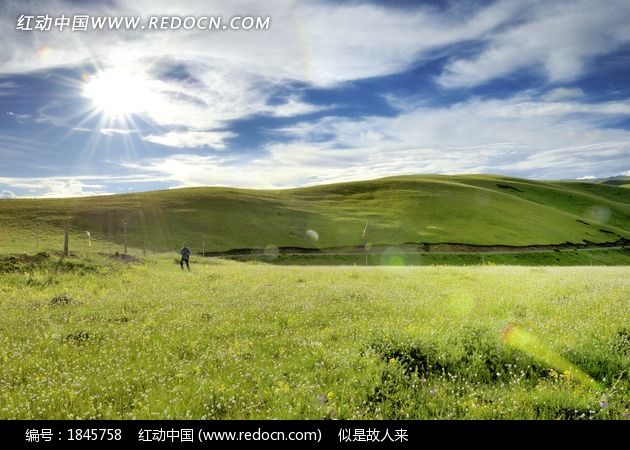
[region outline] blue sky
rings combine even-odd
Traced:
[[[543,179],[607,177],[630,172],[630,1],[462,1],[458,2],[296,1],[186,1],[82,2],[63,0],[25,2],[10,0],[0,6],[0,197],[76,196],[204,185],[280,188],[417,173],[493,173]],[[58,16],[62,14],[104,15],[271,16],[269,30],[52,31],[16,31],[16,20],[21,14]]]

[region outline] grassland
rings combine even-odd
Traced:
[[[0,419],[185,419],[303,419],[307,418],[372,419],[495,419],[630,419],[630,252],[626,247],[513,253],[406,253],[404,243],[522,246],[535,244],[600,243],[630,239],[630,191],[621,179],[610,182],[543,182],[492,176],[413,176],[276,191],[200,188],[90,198],[0,200]],[[181,272],[172,252],[187,241],[194,250],[269,249],[265,254],[249,256],[249,262],[193,257],[192,272]],[[276,247],[325,248],[365,248],[366,243],[386,249],[378,254],[277,254]],[[70,257],[60,258],[65,222],[71,224]],[[127,223],[130,263],[121,263],[123,221]]]
[[[244,248],[265,248],[269,246],[291,246],[313,248],[371,244],[398,245],[408,242],[421,243],[449,242],[488,245],[517,245],[595,242],[609,242],[630,237],[630,190],[622,186],[592,182],[545,182],[486,175],[448,176],[428,175],[397,177],[285,190],[250,190],[223,188],[197,188],[88,198],[0,200],[0,252],[32,252],[62,248],[63,223],[69,221],[72,230],[71,249],[81,252],[122,250],[124,221],[128,224],[129,247],[169,252],[187,242],[195,252]],[[93,247],[88,249],[85,231],[91,231]],[[317,231],[319,239],[310,239],[307,230]],[[369,220],[366,237],[362,231]]]
[[[149,257],[143,264],[126,264],[98,258],[67,258],[62,262],[42,255],[26,269],[21,261],[5,259],[0,280],[0,419],[145,418],[269,419],[274,418],[551,418],[623,419],[630,416],[630,280],[628,267],[527,268],[523,267],[288,267],[193,258],[192,273],[180,271],[172,256]]]

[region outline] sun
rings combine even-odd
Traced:
[[[107,120],[126,120],[132,115],[141,113],[149,110],[152,96],[147,81],[136,75],[120,70],[101,71],[88,77],[83,87],[83,95],[91,101],[95,110],[104,115]]]

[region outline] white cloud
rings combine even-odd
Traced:
[[[268,106],[267,111],[270,115],[277,117],[291,117],[309,114],[326,110],[333,109],[335,105],[316,105],[305,103],[296,96],[291,96],[283,103],[271,105]]]
[[[9,112],[6,112],[6,115],[18,121],[19,122],[23,122],[23,121],[31,118],[32,116],[29,114],[24,114],[16,113],[11,111],[7,111]]]
[[[161,135],[150,135],[145,137],[144,140],[166,146],[184,148],[192,148],[209,147],[218,150],[222,150],[226,147],[225,140],[237,136],[234,133],[226,131],[187,131],[185,132],[171,132]]]
[[[446,87],[475,85],[529,67],[541,67],[551,81],[566,80],[579,75],[590,58],[609,52],[630,41],[630,4],[625,0],[598,1],[592,0],[545,2],[534,0],[519,2],[504,0],[474,9],[455,4],[446,11],[425,7],[400,9],[356,2],[341,4],[330,2],[285,0],[270,2],[233,1],[213,2],[212,13],[228,17],[245,14],[272,16],[271,29],[264,31],[166,31],[154,32],[124,31],[72,33],[52,32],[15,32],[15,19],[25,7],[15,0],[0,5],[0,40],[12,43],[0,48],[0,73],[18,73],[54,67],[89,64],[106,70],[125,68],[131,73],[156,83],[152,88],[174,99],[173,113],[154,111],[154,120],[164,125],[181,116],[173,125],[189,125],[198,129],[217,127],[216,123],[195,120],[199,115],[225,120],[267,110],[268,90],[283,80],[301,81],[318,86],[330,86],[348,81],[397,73],[446,46],[474,41],[485,43],[485,47],[474,56],[452,60],[437,80]],[[63,12],[122,15],[208,15],[207,2],[192,0],[179,2],[146,0],[125,3],[80,5],[75,2],[55,0],[47,3],[47,12],[52,15]],[[164,63],[183,64],[198,83],[155,79],[155,69]],[[288,114],[292,107],[289,103],[278,115]],[[303,106],[295,111],[302,114]]]
[[[593,57],[611,52],[630,41],[630,29],[627,25],[630,21],[630,3],[625,0],[613,0],[605,2],[591,0],[546,2],[530,1],[521,3],[528,6],[526,13],[522,13],[522,22],[487,36],[485,48],[477,55],[467,58],[461,58],[452,60],[437,80],[442,86],[449,87],[474,86],[512,73],[519,70],[531,68],[541,68],[544,75],[551,81],[560,81],[571,80],[582,74],[586,65]]]
[[[0,82],[0,96],[5,96],[13,94],[15,90],[18,86],[16,83],[8,81],[3,81],[5,82]]]
[[[480,107],[478,112],[487,117],[506,117],[519,118],[539,116],[564,116],[572,114],[615,115],[626,115],[630,114],[630,101],[615,101],[596,103],[564,102],[537,102],[528,97],[516,97],[509,102],[501,100],[495,100],[473,101]]]
[[[114,184],[139,183],[153,183],[158,179],[154,174],[148,175],[113,175],[89,175],[58,177],[0,177],[0,186],[5,186],[11,188],[2,192],[24,191],[24,194],[20,193],[19,197],[32,197],[61,198],[100,195],[106,195],[110,193],[107,189],[107,185]]]
[[[593,180],[597,179],[597,177],[592,175],[584,175],[586,176],[582,176],[575,178],[578,180]]]
[[[540,178],[568,178],[596,174],[603,176],[611,175],[611,168],[627,168],[630,160],[630,132],[622,129],[600,128],[600,122],[613,113],[621,117],[630,115],[630,107],[617,105],[537,102],[523,95],[503,100],[474,100],[440,108],[407,105],[405,111],[396,117],[370,117],[362,119],[328,117],[315,121],[305,122],[280,130],[290,141],[267,144],[265,154],[252,160],[229,156],[179,155],[145,161],[137,168],[160,174],[177,185],[187,186],[212,184],[254,187],[288,187],[327,182],[345,181],[408,173],[493,173]]]
[[[428,7],[390,8],[370,3],[353,2],[279,1],[272,2],[234,1],[214,2],[209,13],[207,1],[157,1],[84,3],[56,0],[46,3],[47,14],[171,15],[242,14],[272,16],[272,29],[264,32],[176,31],[144,32],[15,32],[15,19],[25,7],[15,0],[0,3],[0,41],[11,44],[0,46],[0,75],[71,66],[91,66],[102,71],[120,71],[142,85],[144,103],[138,114],[163,131],[143,137],[147,141],[178,148],[225,148],[233,133],[226,130],[229,121],[258,114],[289,118],[335,107],[309,104],[291,86],[335,87],[354,80],[393,74],[440,55],[441,50],[460,44],[472,44],[472,56],[452,59],[437,80],[444,87],[473,86],[523,70],[538,69],[553,83],[578,77],[592,58],[613,51],[630,40],[630,4],[626,0],[558,2],[500,0],[476,9],[453,2],[446,11]],[[303,122],[280,131],[291,141],[270,143],[263,149],[267,152],[253,161],[225,155],[177,155],[144,161],[135,170],[184,185],[219,184],[259,187],[291,186],[413,172],[494,172],[551,177],[607,173],[628,168],[630,137],[628,131],[598,126],[612,116],[629,114],[629,102],[582,103],[580,90],[560,87],[543,94],[542,101],[525,94],[504,100],[475,99],[447,107],[425,107],[388,99],[399,111],[399,116],[356,119],[330,117],[313,122]],[[22,188],[41,195],[82,194],[104,190],[94,179],[26,179]],[[52,109],[41,108],[37,121],[70,126],[65,118],[54,117]],[[100,132],[111,136],[122,129],[102,124]],[[283,103],[275,102],[279,93],[285,95]]]
[[[282,0],[271,2],[254,2],[247,0],[214,1],[211,13],[227,17],[246,14],[272,17],[271,29],[264,31],[122,32],[89,32],[78,34],[54,32],[43,33],[25,32],[16,40],[15,19],[24,9],[23,3],[15,0],[2,3],[2,32],[3,41],[15,41],[16,45],[2,48],[2,71],[6,73],[27,71],[50,67],[78,64],[92,60],[106,63],[171,56],[181,61],[220,61],[272,79],[293,79],[324,85],[355,79],[389,74],[401,70],[416,60],[418,53],[461,40],[474,38],[509,19],[516,8],[508,3],[492,6],[472,15],[468,12],[446,15],[427,8],[403,10],[362,3],[336,4],[330,2]],[[80,5],[75,2],[54,0],[47,3],[47,13],[52,15],[64,12],[147,16],[151,14],[168,15],[209,15],[207,2],[194,0],[174,2],[166,0],[141,0],[113,5],[107,3]]]
[[[125,135],[129,134],[136,133],[139,131],[134,129],[111,128],[102,128],[98,130],[102,134],[107,136],[120,135]],[[84,131],[80,129],[76,131]],[[87,130],[90,131],[92,130]]]
[[[26,178],[12,179],[1,177],[0,184],[8,185],[14,188],[22,189],[36,197],[64,198],[106,194],[107,192],[102,191],[102,185],[87,184],[78,179],[67,178]]]
[[[35,195],[64,196],[72,194],[102,193],[104,184],[149,181],[160,180],[170,186],[217,185],[262,188],[294,187],[329,182],[347,181],[401,174],[424,173],[500,173],[508,175],[550,179],[594,176],[605,177],[630,168],[630,131],[599,126],[613,113],[622,118],[630,115],[630,110],[606,103],[598,104],[535,101],[527,94],[501,100],[475,99],[450,106],[436,107],[406,104],[404,110],[397,117],[369,117],[358,119],[326,117],[316,121],[305,121],[278,131],[283,140],[265,145],[265,152],[254,157],[222,152],[207,154],[174,154],[161,158],[151,158],[125,164],[124,168],[141,175],[108,178],[82,177],[67,179],[0,179],[0,184],[15,189],[30,189]],[[172,147],[221,146],[229,131],[181,132],[154,136]]]
[[[551,90],[544,94],[542,98],[545,101],[554,102],[562,100],[579,98],[584,96],[584,92],[579,88],[570,88],[560,87]]]
[[[0,41],[12,43],[0,48],[0,74],[20,73],[56,67],[89,65],[104,71],[119,71],[143,88],[146,108],[140,113],[158,125],[185,128],[192,131],[223,128],[228,121],[256,114],[284,117],[306,114],[331,108],[307,104],[293,94],[282,105],[270,102],[275,89],[287,82],[303,82],[316,86],[331,86],[351,80],[386,75],[401,71],[436,49],[465,40],[478,38],[509,20],[520,7],[506,1],[478,10],[459,10],[454,8],[447,14],[428,7],[408,9],[389,8],[372,4],[282,0],[271,2],[231,1],[213,2],[211,13],[228,17],[246,14],[272,17],[271,29],[264,31],[170,31],[148,32],[133,31],[69,32],[16,32],[15,17],[24,12],[24,3],[13,0],[0,4]],[[79,4],[67,1],[54,0],[46,3],[46,12],[53,16],[62,13],[88,13],[94,15],[209,15],[207,2],[192,0],[179,2],[146,0],[125,3]],[[190,76],[182,78],[163,76],[169,67],[183,67]]]

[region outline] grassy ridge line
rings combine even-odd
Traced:
[[[448,176],[438,175],[392,177],[367,181],[334,184],[286,190],[256,190],[225,188],[195,188],[87,198],[0,200],[0,249],[7,251],[22,247],[25,241],[33,243],[37,235],[43,245],[58,248],[63,222],[70,220],[75,244],[86,245],[85,231],[90,231],[96,244],[105,247],[120,246],[122,242],[122,222],[128,222],[128,246],[163,251],[176,249],[186,240],[197,253],[205,241],[205,250],[223,251],[238,248],[264,248],[268,245],[315,248],[387,243],[420,242],[424,243],[457,242],[480,245],[506,245],[557,244],[565,242],[608,242],[630,237],[630,191],[626,188],[603,184],[575,182],[546,182],[487,175]],[[310,229],[319,233],[319,241],[310,241],[305,232]],[[361,236],[367,220],[369,223],[367,238]]]
[[[238,255],[227,255],[222,258],[243,262],[248,261],[279,265],[312,266],[464,266],[491,265],[532,266],[630,266],[630,248],[622,249],[596,249],[549,251],[542,251],[499,253],[404,253],[390,251],[377,254],[327,254],[323,253],[307,254],[288,254],[268,255],[260,254]]]
[[[251,248],[232,249],[225,251],[214,251],[196,252],[201,256],[241,256],[261,254],[289,254],[293,255],[306,254],[339,255],[354,255],[377,254],[393,250],[399,253],[420,254],[430,254],[434,253],[447,254],[459,254],[472,253],[495,254],[530,253],[540,253],[564,251],[588,251],[600,249],[608,249],[613,250],[630,248],[630,240],[623,238],[612,242],[575,244],[571,243],[555,244],[533,244],[525,246],[494,245],[492,246],[476,245],[448,242],[434,243],[430,244],[422,243],[385,244],[319,248],[297,247],[293,246],[283,247]]]

